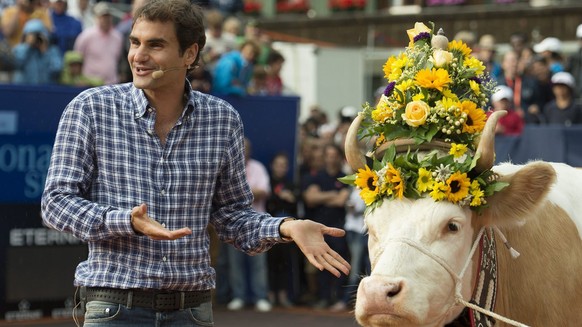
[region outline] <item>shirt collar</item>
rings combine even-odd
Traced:
[[[149,102],[143,91],[143,90],[136,88],[132,82],[131,86],[130,93],[135,105],[133,109],[135,118],[143,117],[146,111],[149,106]],[[192,95],[192,90],[190,82],[187,79],[184,86],[185,90],[184,96],[187,97],[186,108],[182,115],[182,117],[192,112],[193,108],[196,107],[195,103],[195,99]]]

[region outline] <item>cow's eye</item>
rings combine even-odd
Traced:
[[[459,231],[459,225],[457,223],[453,222],[449,222],[447,226],[448,230],[451,232],[455,232]]]

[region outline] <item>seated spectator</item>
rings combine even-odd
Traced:
[[[552,89],[555,99],[544,106],[543,113],[546,124],[558,124],[568,126],[575,124],[582,124],[582,106],[576,103],[574,98],[575,82],[574,78],[570,73],[564,72],[560,72],[553,75],[551,80],[553,85]]]
[[[491,98],[492,106],[492,110],[495,111],[503,110],[507,111],[507,115],[500,118],[498,123],[496,126],[496,133],[501,135],[512,136],[519,135],[522,133],[524,125],[525,124],[522,118],[513,108],[513,90],[507,86],[503,85],[499,85]]]
[[[62,56],[57,46],[49,44],[49,33],[41,20],[35,19],[31,19],[25,25],[23,31],[23,41],[13,48],[13,54],[15,59],[16,69],[13,76],[13,83],[18,84],[46,84],[57,83],[59,75],[63,67]]]
[[[267,74],[265,84],[266,82],[266,91],[268,95],[277,96],[282,95],[284,87],[283,82],[280,76],[281,70],[283,66],[285,59],[282,54],[275,50],[271,50],[267,58],[266,71]]]
[[[248,89],[248,94],[252,95],[263,96],[268,95],[267,84],[267,72],[264,66],[260,65],[255,67],[253,71],[253,76],[251,79]]]
[[[67,51],[64,56],[64,67],[61,76],[60,83],[64,85],[79,87],[92,87],[96,86],[103,85],[102,79],[89,77],[82,74],[83,58],[82,53],[75,51]]]

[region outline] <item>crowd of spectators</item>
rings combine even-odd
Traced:
[[[81,87],[87,87],[131,81],[132,77],[127,57],[130,45],[128,39],[132,24],[132,12],[148,0],[117,1],[79,0],[0,0],[0,82],[5,83],[36,85],[60,84]],[[285,91],[279,74],[284,60],[283,56],[272,48],[269,37],[260,30],[255,21],[247,19],[240,14],[242,7],[235,4],[243,1],[198,1],[205,10],[207,41],[199,66],[189,76],[193,88],[202,92],[220,95],[282,95]]]

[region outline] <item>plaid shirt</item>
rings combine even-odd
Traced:
[[[243,126],[238,114],[231,105],[221,99],[190,90],[187,105],[163,146],[154,131],[156,111],[149,104],[143,92],[129,83],[85,90],[68,104],[62,115],[56,137],[41,206],[44,224],[57,230],[71,233],[89,245],[89,258],[78,265],[75,276],[75,285],[102,287],[180,290],[207,290],[215,287],[215,271],[210,265],[208,223],[214,224],[220,239],[250,254],[268,250],[275,243],[281,241],[278,229],[281,219],[251,210],[252,196],[245,177]],[[135,234],[130,223],[130,211],[141,203],[147,203],[149,216],[171,230],[189,226],[194,234],[172,241],[157,241]]]

